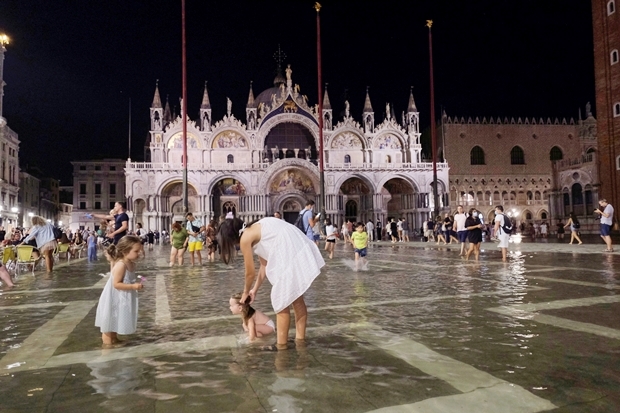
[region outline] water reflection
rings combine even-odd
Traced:
[[[143,363],[136,359],[121,359],[103,362],[90,362],[86,364],[91,370],[91,374],[94,378],[87,383],[95,389],[96,393],[104,395],[109,398],[125,395],[135,390],[137,387],[146,383],[144,377],[145,371],[145,367]]]

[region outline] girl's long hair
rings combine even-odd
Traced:
[[[141,240],[139,237],[131,235],[126,235],[120,239],[117,245],[112,244],[106,250],[108,254],[112,259],[115,262],[123,258],[127,254],[129,253],[135,244],[141,244]]]
[[[242,294],[243,293],[235,293],[237,294],[233,294],[231,298],[237,301],[242,307],[242,316],[243,322],[246,326],[248,321],[254,315],[255,311],[249,304],[243,303],[241,302]]]
[[[237,217],[230,219],[225,219],[220,224],[217,237],[220,250],[220,255],[223,262],[229,264],[234,258],[236,251],[235,247],[239,242],[241,237],[239,232],[243,227],[243,221]],[[252,225],[251,223],[248,227]]]

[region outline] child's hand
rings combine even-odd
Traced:
[[[141,283],[135,283],[133,284],[134,288],[134,289],[139,290],[143,289],[143,284]]]

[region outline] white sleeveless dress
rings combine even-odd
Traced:
[[[253,248],[254,252],[260,257],[267,261],[266,276],[272,285],[271,298],[273,309],[277,313],[288,307],[307,290],[318,275],[325,262],[315,243],[310,240],[297,227],[278,218],[266,217],[257,222],[261,225],[261,240]]]
[[[122,335],[133,334],[136,330],[138,314],[138,294],[136,290],[117,290],[113,285],[113,277],[111,274],[100,296],[96,314],[95,326],[100,327],[101,333],[115,332]],[[123,280],[123,284],[131,284],[136,283],[137,278],[134,272],[130,272],[126,270]]]

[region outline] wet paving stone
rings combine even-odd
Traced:
[[[145,412],[388,412],[393,411],[462,412],[613,412],[620,411],[620,323],[620,279],[615,270],[620,264],[620,254],[601,254],[599,244],[580,249],[560,243],[512,244],[509,263],[502,263],[494,244],[484,243],[480,262],[466,261],[458,256],[459,246],[431,246],[420,243],[376,243],[369,248],[369,271],[352,272],[353,253],[351,247],[337,244],[336,253],[305,295],[308,311],[308,342],[283,352],[262,352],[257,347],[275,342],[273,336],[248,345],[238,316],[231,316],[227,299],[243,287],[243,267],[240,259],[229,266],[218,262],[198,266],[168,267],[169,248],[158,246],[138,263],[137,273],[148,278],[140,296],[138,330],[134,335],[121,336],[121,346],[102,350],[100,332],[94,326],[96,306],[110,266],[103,260],[90,264],[81,259],[62,264],[49,276],[40,272],[20,275],[15,289],[0,291],[0,412],[111,412],[120,411]],[[267,281],[253,305],[273,317]]]

